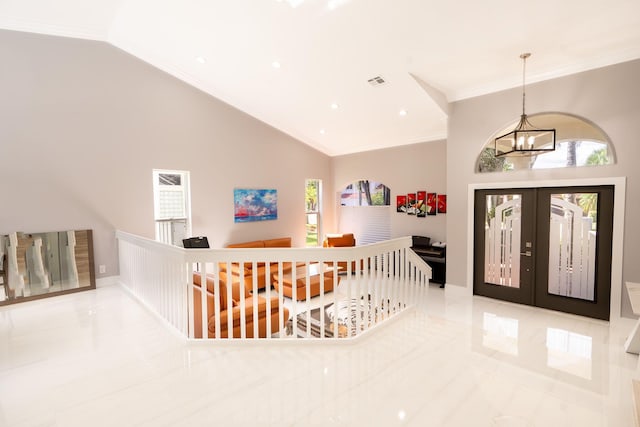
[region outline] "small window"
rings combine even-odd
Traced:
[[[321,223],[320,219],[321,211],[321,190],[322,184],[321,180],[315,179],[307,179],[305,185],[305,200],[306,222],[306,246],[318,246],[320,241],[319,237],[321,233],[320,227]]]
[[[615,163],[613,148],[607,135],[596,125],[584,119],[572,115],[560,113],[543,113],[530,116],[532,124],[539,128],[556,128],[556,150],[533,156],[519,157],[495,157],[494,137],[507,133],[515,127],[516,123],[499,130],[486,143],[478,158],[476,165],[476,172],[482,173],[489,172],[500,172],[523,169],[541,169],[575,167],[606,165]]]
[[[171,185],[180,186],[182,182],[182,174],[160,173],[158,175],[158,184],[161,185]]]
[[[182,245],[182,240],[191,234],[190,215],[189,184],[189,172],[185,171],[167,171],[153,170],[154,196],[154,216],[156,228],[156,240],[169,244],[180,246]]]

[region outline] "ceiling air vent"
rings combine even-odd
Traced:
[[[368,83],[373,86],[377,86],[381,85],[385,83],[385,81],[381,76],[377,76],[368,80]]]

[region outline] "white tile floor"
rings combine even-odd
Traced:
[[[185,343],[118,286],[0,308],[0,426],[331,426],[632,426],[631,378],[635,377],[638,357],[624,353],[623,343],[634,322],[627,319],[610,323],[443,291],[432,284],[420,307],[358,342],[337,345],[309,343],[229,345]]]

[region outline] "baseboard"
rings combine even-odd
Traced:
[[[633,404],[634,416],[635,426],[640,427],[640,381],[633,379],[632,382]]]
[[[105,277],[96,279],[96,287],[99,288],[107,286],[115,285],[119,283],[119,276],[107,276],[109,277]]]
[[[468,296],[472,295],[473,291],[472,288],[464,286],[460,286],[448,283],[445,286],[445,294],[451,296]]]

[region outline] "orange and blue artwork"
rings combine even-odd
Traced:
[[[273,189],[234,189],[234,222],[238,223],[258,221],[273,220],[277,220],[277,190]]]

